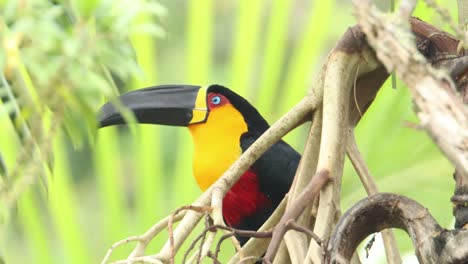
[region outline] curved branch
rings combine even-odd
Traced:
[[[327,250],[327,255],[326,263],[348,263],[357,247],[361,241],[371,234],[389,228],[399,228],[405,230],[410,236],[416,249],[416,255],[421,263],[443,263],[436,259],[438,254],[434,254],[434,252],[440,252],[439,244],[436,238],[439,237],[443,230],[437,223],[427,210],[417,202],[403,196],[386,193],[381,193],[367,197],[359,202],[345,213],[336,227],[330,239]]]

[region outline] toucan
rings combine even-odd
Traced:
[[[193,164],[193,174],[199,186],[203,192],[212,185],[230,166],[245,151],[269,128],[269,124],[249,102],[239,95],[227,88],[220,85],[211,85],[207,87],[188,85],[161,85],[132,91],[121,95],[118,99],[124,107],[132,111],[138,123],[153,124],[188,127],[194,143]],[[223,217],[226,224],[236,229],[249,230],[257,230],[269,217],[289,190],[301,157],[299,153],[284,141],[280,140],[269,149],[246,171],[227,193],[223,200]],[[100,110],[100,127],[104,127],[119,124],[125,124],[125,120],[113,103],[107,102]],[[239,241],[244,244],[249,238],[238,237]]]

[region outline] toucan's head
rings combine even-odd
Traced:
[[[248,131],[254,133],[261,134],[270,126],[252,105],[243,98],[229,89],[219,85],[212,85],[206,88],[200,86],[184,85],[161,85],[133,91],[123,94],[118,98],[124,107],[132,111],[139,123],[179,126],[187,126],[191,133],[195,147],[193,165],[194,175],[202,190],[208,188],[241,154],[240,142],[242,134]],[[101,109],[100,123],[101,127],[126,123],[124,118],[112,103],[107,103]]]
[[[207,123],[210,118],[210,114],[213,114],[220,109],[233,108],[243,116],[244,121],[250,130],[262,132],[268,128],[268,124],[258,112],[250,103],[240,96],[227,88],[219,85],[212,85],[207,88],[199,86],[189,85],[160,85],[132,91],[121,95],[118,99],[122,105],[133,112],[136,118],[139,123],[178,126],[190,126],[196,124]],[[125,124],[124,118],[112,103],[108,102],[101,108],[99,121],[101,127],[121,124]]]

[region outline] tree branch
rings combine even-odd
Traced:
[[[400,228],[406,231],[412,238],[418,258],[421,263],[448,263],[438,259],[437,246],[435,237],[441,233],[442,229],[423,206],[408,198],[394,194],[384,193],[380,193],[363,199],[347,211],[336,227],[329,241],[327,251],[325,263],[348,263],[357,247],[362,240],[371,234],[387,228]]]
[[[446,74],[433,68],[418,51],[414,43],[414,38],[409,29],[409,24],[401,19],[402,14],[398,13],[394,15],[394,19],[385,19],[384,15],[371,6],[367,0],[355,0],[357,18],[367,36],[368,42],[375,49],[379,59],[389,71],[395,70],[397,76],[405,82],[412,93],[415,102],[419,110],[417,114],[423,127],[455,167],[459,171],[464,175],[468,175],[468,111],[455,93],[456,90],[452,81]]]
[[[264,262],[269,263],[273,261],[276,253],[282,240],[282,238],[288,229],[286,222],[291,219],[296,219],[301,214],[303,210],[307,205],[309,201],[313,201],[316,196],[324,185],[330,180],[328,171],[324,170],[317,173],[312,179],[306,187],[298,198],[294,201],[293,205],[284,214],[273,233],[272,240],[269,245],[266,253],[264,258]]]
[[[368,195],[373,195],[378,193],[378,189],[376,184],[366,164],[359,151],[356,141],[353,128],[348,135],[349,136],[346,147],[346,151],[348,156],[360,179]],[[390,230],[382,230],[382,235],[386,253],[387,263],[393,264],[397,264],[402,263],[402,260],[398,250],[396,239],[392,231]]]

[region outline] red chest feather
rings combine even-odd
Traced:
[[[271,205],[271,202],[266,195],[260,192],[258,179],[256,173],[248,169],[227,193],[223,200],[223,215],[226,222],[229,226],[236,226],[240,224],[243,218],[251,216],[267,207]]]

